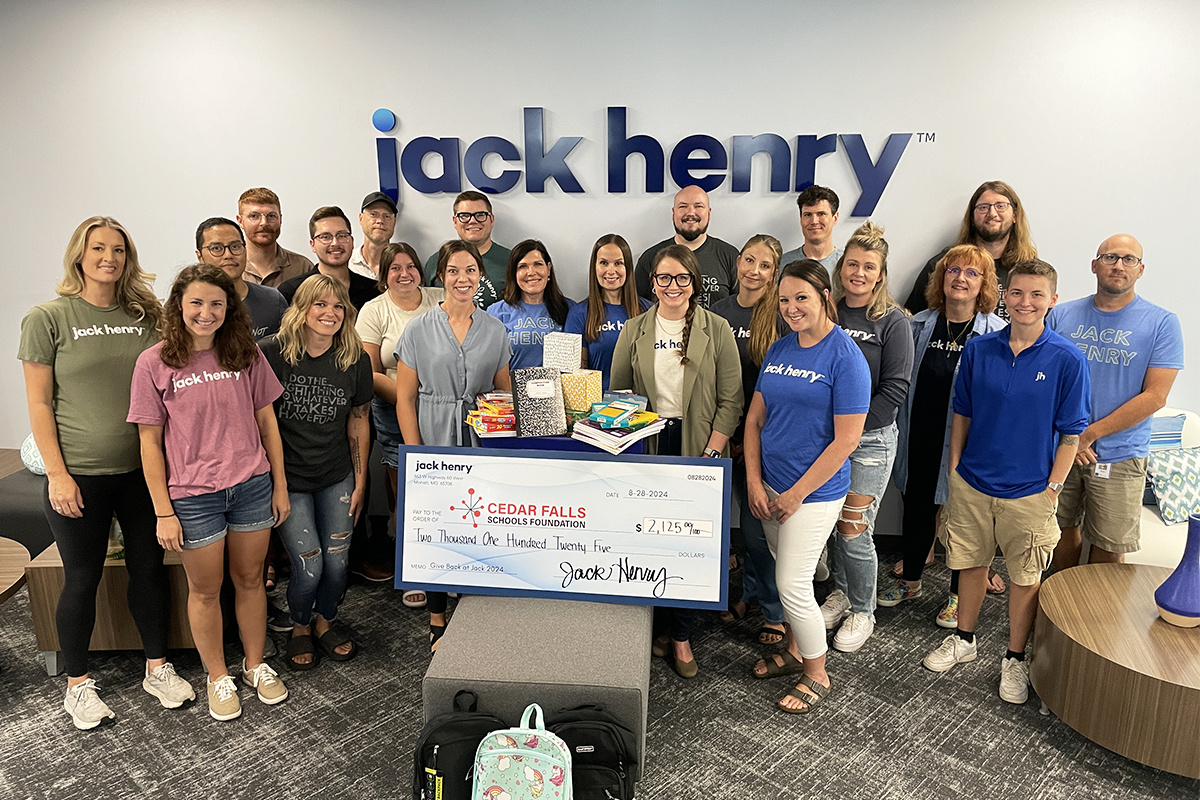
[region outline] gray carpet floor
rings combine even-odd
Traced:
[[[705,798],[1000,798],[1048,800],[1098,798],[1200,799],[1200,782],[1145,767],[1091,744],[1052,716],[1042,716],[1035,696],[1024,707],[1005,704],[997,696],[999,662],[1005,648],[1005,597],[987,597],[979,628],[981,658],[941,676],[922,669],[919,659],[946,634],[932,624],[947,584],[947,571],[938,563],[928,573],[923,597],[878,613],[876,633],[858,654],[830,652],[828,667],[835,690],[812,716],[790,716],[774,710],[774,702],[791,684],[789,679],[756,681],[747,672],[762,649],[752,638],[760,619],[724,626],[715,613],[701,613],[693,639],[702,672],[693,682],[680,680],[663,660],[655,661],[650,678],[648,761],[639,796],[645,800]],[[387,586],[355,584],[349,590],[341,615],[363,647],[358,659],[342,664],[326,662],[310,673],[289,673],[274,659],[292,694],[275,708],[261,705],[243,688],[244,715],[234,722],[213,722],[203,700],[178,710],[164,710],[140,686],[143,663],[137,653],[95,654],[92,671],[118,721],[89,732],[76,731],[61,706],[66,679],[47,677],[36,649],[26,591],[5,603],[0,621],[0,798],[253,797],[404,798],[410,793],[413,746],[421,724],[421,679],[426,667],[427,615],[401,606],[400,594]],[[179,673],[202,689],[203,673],[195,652],[171,654]],[[237,645],[226,652],[231,667],[241,656]]]

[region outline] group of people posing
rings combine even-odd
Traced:
[[[398,208],[378,191],[364,198],[359,220],[366,241],[356,248],[349,218],[337,206],[320,207],[308,221],[315,265],[277,245],[282,218],[278,196],[253,188],[239,198],[237,221],[214,216],[196,229],[197,263],[182,270],[161,305],[127,231],[111,217],[90,217],[71,236],[56,300],[37,306],[24,318],[20,345],[33,433],[47,471],[46,511],[65,569],[56,619],[69,679],[64,706],[79,729],[113,718],[87,669],[96,595],[114,513],[124,534],[131,609],[146,648],[145,689],[171,708],[194,698],[194,690],[166,661],[167,587],[163,549],[180,551],[189,584],[188,620],[206,672],[210,715],[224,721],[242,713],[236,684],[225,662],[220,594],[228,572],[243,651],[240,677],[268,705],[286,700],[288,689],[263,657],[267,624],[265,564],[273,528],[290,561],[286,666],[297,671],[354,657],[359,647],[338,619],[360,520],[367,505],[369,452],[378,440],[394,513],[400,445],[472,446],[479,442],[465,420],[478,392],[511,389],[510,369],[540,365],[544,333],[565,330],[583,335],[583,366],[602,371],[604,386],[644,394],[667,426],[648,447],[661,455],[732,457],[745,551],[742,596],[723,617],[734,622],[761,608],[758,642],[778,649],[751,666],[754,678],[800,677],[777,704],[788,713],[808,713],[828,695],[827,633],[839,651],[859,651],[875,630],[875,610],[917,597],[936,532],[955,578],[936,624],[955,630],[923,662],[937,672],[976,658],[975,626],[985,592],[1005,589],[989,568],[999,545],[1011,580],[1009,648],[1001,664],[1000,697],[1023,703],[1029,687],[1024,655],[1043,570],[1078,563],[1083,526],[1094,562],[1135,550],[1150,415],[1163,404],[1183,360],[1179,320],[1133,293],[1144,268],[1140,243],[1123,234],[1104,241],[1092,263],[1097,293],[1055,309],[1057,275],[1035,252],[1021,202],[1005,183],[988,181],[972,194],[957,242],[931,259],[904,307],[889,292],[885,231],[868,220],[838,249],[832,241],[839,199],[830,189],[813,185],[797,198],[804,244],[786,255],[776,237],[759,233],[738,249],[707,234],[711,208],[698,186],[681,189],[671,209],[676,235],[647,249],[636,262],[623,236],[602,235],[591,250],[587,298],[576,304],[562,295],[547,245],[529,238],[509,250],[492,241],[492,205],[485,195],[466,191],[452,206],[456,233],[424,265],[410,244],[392,242]],[[872,529],[889,479],[903,494],[903,559],[881,587]],[[653,650],[686,679],[700,670],[690,644],[691,610],[659,609]],[[405,592],[405,604],[428,608],[432,650],[447,627],[447,594]],[[835,587],[818,606],[813,585],[826,565]],[[390,578],[388,565],[367,563],[355,571]]]

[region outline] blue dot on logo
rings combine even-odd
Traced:
[[[394,129],[397,123],[395,114],[390,110],[384,108],[380,108],[375,111],[372,117],[372,121],[375,128],[379,131],[385,133],[389,132]]]

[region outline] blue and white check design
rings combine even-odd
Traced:
[[[1160,513],[1164,521],[1170,524],[1186,522],[1190,514],[1200,514],[1200,448],[1180,448],[1167,450],[1153,451],[1149,454],[1148,471],[1151,475]]]

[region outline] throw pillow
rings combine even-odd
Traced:
[[[1152,451],[1149,456],[1148,471],[1153,478],[1158,507],[1164,522],[1171,524],[1187,521],[1189,515],[1200,513],[1200,448],[1181,448],[1166,450]]]

